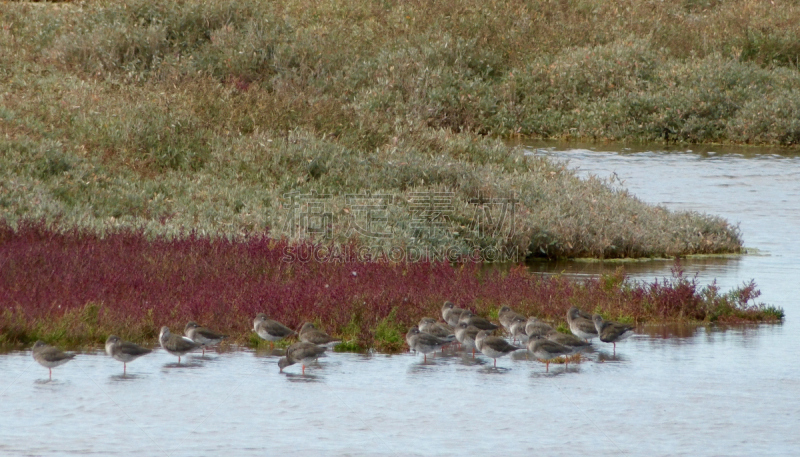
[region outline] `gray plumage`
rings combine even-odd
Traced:
[[[549,371],[549,366],[550,360],[563,356],[568,356],[575,352],[574,348],[563,345],[551,340],[537,336],[531,338],[527,346],[527,350],[537,358],[545,361],[546,365],[546,370]]]
[[[477,335],[481,330],[476,327],[469,325],[466,323],[459,323],[458,327],[456,327],[455,334],[457,341],[463,345],[467,349],[472,349],[473,357],[474,358],[476,347],[475,343],[475,339]]]
[[[590,346],[592,344],[572,334],[568,334],[559,332],[553,329],[551,332],[547,334],[546,338],[550,340],[566,346],[571,347],[578,349]]]
[[[171,354],[179,357],[178,363],[180,363],[180,357],[197,348],[202,346],[201,344],[181,335],[172,334],[167,326],[163,326],[160,331],[159,340],[161,347]]]
[[[446,323],[452,327],[456,327],[462,314],[465,310],[460,308],[456,308],[454,304],[450,301],[446,301],[442,307],[442,316]]]
[[[301,341],[293,344],[287,349],[285,357],[279,358],[278,365],[281,372],[288,366],[298,363],[301,363],[302,367],[302,373],[304,373],[305,366],[325,355],[326,348],[310,343]]]
[[[405,338],[406,341],[409,348],[409,351],[415,351],[414,347],[413,338],[416,334],[410,331],[406,333]]]
[[[406,336],[406,340],[409,345],[409,347],[416,351],[424,354],[424,361],[426,362],[428,353],[434,352],[441,348],[445,345],[449,343],[449,341],[444,340],[427,333],[422,333],[416,326],[410,328]]]
[[[153,351],[151,350],[140,346],[134,343],[122,340],[115,335],[109,335],[105,344],[105,351],[109,356],[118,361],[123,362],[123,374],[126,374],[126,364],[136,359]]]
[[[189,321],[184,328],[184,335],[195,342],[200,343],[203,347],[203,356],[206,347],[215,345],[219,343],[228,336],[217,332],[216,332],[208,328],[199,326],[195,321]]]
[[[52,378],[52,369],[66,363],[74,358],[76,354],[69,354],[49,345],[38,339],[35,343],[32,349],[32,357],[41,365],[49,369],[49,374],[51,380]]]
[[[516,319],[520,319],[524,320],[524,317],[507,306],[500,307],[498,314],[498,319],[500,323],[509,333],[513,333],[511,328]]]
[[[341,340],[332,337],[326,333],[318,329],[310,321],[303,324],[299,333],[299,338],[301,342],[305,342],[317,345],[324,345],[339,343]]]
[[[571,332],[577,336],[586,340],[590,340],[597,337],[598,335],[593,321],[583,316],[581,311],[575,307],[571,307],[567,314],[567,319]]]
[[[527,321],[525,327],[526,334],[530,337],[535,336],[539,336],[544,337],[550,332],[554,330],[553,327],[541,321],[535,317],[530,316]]]
[[[520,317],[515,317],[513,321],[510,326],[510,332],[513,339],[525,343],[528,341],[529,337],[526,331],[526,322],[523,317],[519,316]]]
[[[475,342],[477,349],[487,356],[494,359],[494,365],[496,368],[496,359],[503,356],[511,353],[522,348],[512,345],[502,338],[493,336],[490,336],[486,330],[481,330],[476,336]]]
[[[498,328],[498,326],[490,322],[486,319],[475,315],[471,312],[466,309],[461,315],[458,323],[464,322],[468,324],[476,327],[480,329],[489,331],[494,330]]]
[[[610,321],[604,321],[600,315],[596,314],[593,317],[593,321],[599,337],[600,341],[614,344],[614,352],[616,342],[621,341],[632,335],[634,332],[634,326]]]
[[[276,321],[267,318],[267,316],[263,313],[259,313],[254,320],[254,330],[261,338],[274,343],[275,342],[283,339],[296,333],[295,332],[282,324]]]
[[[420,321],[418,326],[420,331],[448,341],[451,342],[455,340],[454,331],[447,326],[439,323],[435,319],[428,317],[423,317]]]

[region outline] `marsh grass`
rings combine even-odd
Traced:
[[[293,131],[284,138],[260,134],[235,140],[235,144],[210,151],[203,169],[165,169],[139,174],[134,163],[131,168],[110,165],[103,157],[69,154],[58,144],[16,147],[7,143],[0,170],[0,214],[8,221],[43,218],[62,228],[76,227],[101,233],[123,227],[144,228],[149,234],[182,237],[191,231],[207,235],[240,238],[247,234],[268,232],[274,236],[291,236],[294,225],[291,195],[326,195],[325,208],[331,215],[332,242],[344,245],[351,241],[353,214],[347,195],[390,195],[391,201],[385,216],[393,235],[389,238],[361,238],[358,242],[386,249],[411,245],[434,247],[451,246],[464,255],[476,249],[495,248],[519,253],[519,257],[660,257],[698,253],[738,252],[743,244],[738,229],[719,217],[689,212],[674,212],[647,204],[597,178],[581,180],[563,164],[525,155],[520,149],[509,149],[496,140],[481,139],[473,135],[428,130],[397,140],[397,146],[383,148],[367,156],[329,140],[319,139],[309,132]],[[421,238],[415,232],[414,195],[447,195],[453,209],[441,220],[435,236]],[[494,225],[484,223],[482,232],[474,229],[479,202],[499,198],[514,199],[514,220],[497,218]]]
[[[380,320],[373,331],[374,339],[373,345],[377,350],[385,352],[396,352],[400,350],[405,343],[404,337],[407,327],[404,328],[400,323],[396,322],[396,308],[393,308],[386,317]]]
[[[583,355],[579,353],[568,356],[564,356],[552,359],[548,363],[557,365],[569,363],[572,364],[577,364],[581,363],[583,359]]]
[[[496,138],[525,137],[596,140],[710,142],[793,145],[800,141],[798,55],[800,7],[790,2],[683,2],[567,0],[479,2],[474,0],[323,2],[284,0],[273,2],[121,0],[56,4],[6,3],[0,15],[0,216],[9,221],[43,217],[63,228],[79,227],[100,232],[121,227],[145,228],[151,234],[181,237],[193,230],[205,235],[237,237],[269,230],[274,237],[286,235],[285,194],[333,193],[330,204],[337,230],[347,225],[345,194],[369,192],[394,194],[401,203],[389,217],[399,239],[409,242],[411,215],[407,204],[413,192],[453,192],[457,208],[440,238],[421,241],[428,246],[452,245],[462,252],[483,247],[519,248],[523,256],[611,258],[737,252],[743,243],[737,229],[719,218],[651,207],[599,180],[581,181],[557,163],[525,156]],[[513,196],[520,198],[517,234],[510,238],[464,234],[472,216],[469,200]]]
[[[3,12],[3,44],[11,45],[3,55],[15,96],[6,96],[7,112],[29,133],[59,133],[65,121],[75,123],[72,140],[122,150],[139,161],[158,168],[202,166],[204,153],[213,139],[266,131],[283,132],[299,127],[333,137],[343,145],[366,151],[387,145],[407,125],[494,135],[649,141],[670,138],[685,142],[797,143],[798,72],[800,8],[791,2],[767,3],[756,0],[721,2],[660,2],[641,0],[609,3],[592,0],[507,0],[489,5],[474,0],[323,2],[284,0],[276,2],[127,0],[90,2],[58,6],[9,5]],[[40,76],[32,83],[21,79],[32,64]],[[42,101],[20,110],[16,98]],[[45,102],[61,102],[63,111],[48,109]],[[91,106],[80,106],[83,92]]]
[[[260,311],[296,330],[304,321],[315,321],[330,334],[346,342],[339,350],[376,349],[389,352],[403,349],[405,332],[423,316],[438,317],[441,304],[447,299],[487,317],[504,304],[526,315],[535,315],[561,326],[571,305],[615,319],[622,317],[636,324],[648,322],[727,322],[780,321],[784,310],[757,303],[758,291],[753,282],[724,293],[715,286],[701,287],[677,268],[672,277],[650,283],[629,281],[621,269],[610,279],[605,277],[576,282],[563,277],[542,277],[521,266],[504,271],[497,269],[482,270],[479,264],[362,262],[340,263],[300,263],[281,261],[288,241],[256,236],[240,241],[193,236],[182,239],[150,239],[141,232],[125,231],[100,235],[82,231],[54,232],[43,224],[25,224],[16,230],[0,224],[0,344],[13,347],[28,344],[40,339],[68,346],[101,345],[110,333],[143,344],[155,343],[158,329],[165,324],[177,332],[191,319],[232,336],[229,343],[259,347],[263,344],[252,332],[252,319]]]
[[[250,332],[246,339],[246,346],[258,350],[266,350],[276,348],[285,349],[297,340],[293,337],[289,339],[285,339],[274,342],[271,342],[263,339],[253,332]],[[241,336],[236,341],[242,341]]]

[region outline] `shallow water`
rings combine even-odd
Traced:
[[[606,176],[615,171],[626,187],[645,201],[716,214],[740,222],[747,246],[760,250],[758,255],[684,262],[685,271],[706,283],[716,278],[724,290],[754,278],[762,291],[762,301],[784,307],[787,317],[783,324],[725,327],[648,327],[616,347],[616,356],[609,345],[595,343],[595,351],[579,364],[551,365],[548,374],[543,364],[526,360],[523,354],[500,359],[494,370],[489,359],[447,352],[422,365],[422,358],[411,354],[389,355],[331,354],[301,376],[299,365],[278,373],[277,355],[246,350],[184,357],[179,367],[176,358],[159,350],[128,365],[128,377],[122,378],[121,364],[101,354],[83,354],[53,371],[53,382],[47,382],[47,370],[35,363],[27,351],[0,356],[0,455],[124,454],[129,455],[368,455],[656,455],[793,455],[800,449],[800,369],[795,362],[800,308],[796,299],[800,273],[800,159],[791,155],[726,153],[565,151],[537,146],[531,152],[567,159],[582,172]],[[654,261],[626,265],[633,277],[647,280],[668,275],[672,262]],[[615,269],[619,264],[564,263],[543,268],[582,276]]]

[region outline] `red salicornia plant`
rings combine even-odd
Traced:
[[[542,276],[522,266],[489,269],[474,263],[311,262],[285,261],[286,241],[259,235],[236,241],[191,235],[178,239],[149,238],[140,232],[124,231],[103,235],[76,231],[55,231],[38,222],[22,222],[16,229],[0,224],[0,345],[26,344],[40,337],[76,345],[102,342],[111,333],[140,342],[154,341],[162,324],[179,330],[191,319],[233,336],[233,341],[248,342],[254,316],[261,311],[295,329],[305,321],[315,321],[332,334],[351,340],[357,346],[390,350],[399,349],[398,336],[423,316],[438,317],[441,304],[447,299],[490,317],[500,306],[508,305],[520,312],[560,323],[570,305],[631,322],[689,320],[752,321],[782,318],[782,310],[753,303],[758,294],[753,284],[721,295],[714,285],[702,288],[676,271],[673,277],[651,283],[635,283],[626,279],[623,272],[579,282],[562,276]]]

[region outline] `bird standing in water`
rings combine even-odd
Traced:
[[[151,353],[151,349],[144,348],[131,342],[121,340],[120,338],[115,335],[109,335],[105,344],[105,350],[107,354],[116,360],[123,362],[123,377],[126,373],[126,364],[141,356]]]
[[[298,342],[293,344],[287,349],[285,357],[279,358],[278,365],[281,373],[285,367],[301,362],[302,368],[302,374],[304,374],[305,366],[325,355],[326,348],[305,342]]]
[[[169,353],[178,357],[178,364],[180,364],[180,358],[187,353],[203,345],[181,335],[172,334],[167,326],[162,326],[159,337],[159,341],[163,349],[164,349]]]
[[[512,345],[502,338],[494,336],[490,336],[487,331],[481,330],[477,335],[475,341],[477,349],[487,356],[494,359],[494,366],[496,369],[496,359],[511,353],[522,348]]]
[[[202,354],[204,355],[206,346],[212,346],[221,342],[228,335],[221,334],[205,327],[201,327],[195,321],[191,321],[186,324],[184,331],[184,335],[190,339],[202,345]]]
[[[615,348],[616,342],[623,340],[634,334],[634,326],[610,321],[604,321],[600,315],[596,314],[593,317],[594,322],[600,341],[608,343],[613,343],[613,350],[615,355]]]
[[[276,321],[267,318],[267,316],[263,313],[258,313],[254,321],[254,331],[263,339],[269,341],[274,348],[274,342],[281,340],[296,333],[284,325]]]
[[[49,369],[49,380],[52,380],[52,369],[66,363],[74,358],[76,354],[69,354],[49,345],[38,339],[35,343],[32,350],[32,357],[40,364]]]

